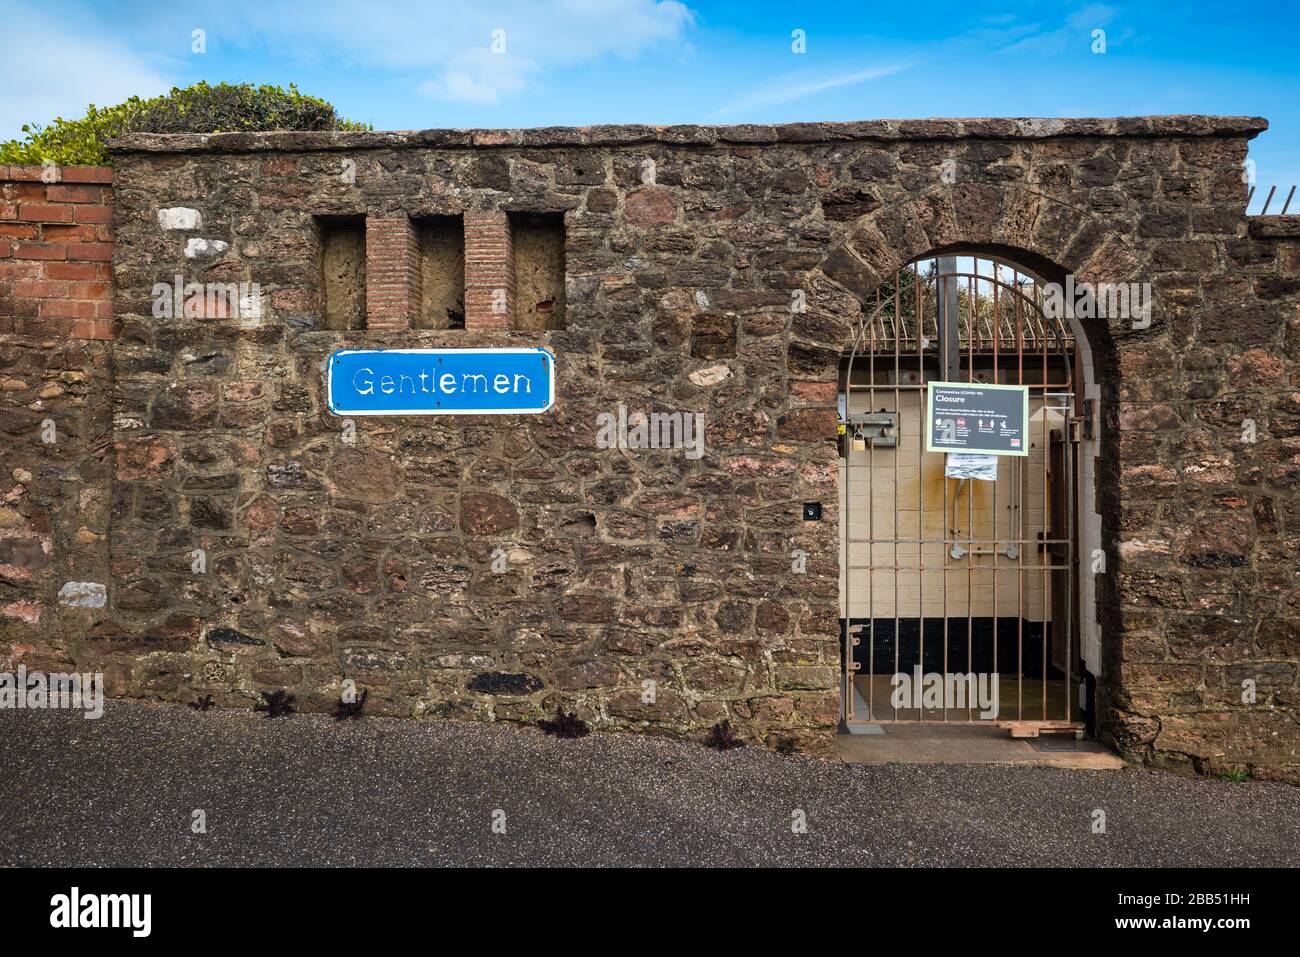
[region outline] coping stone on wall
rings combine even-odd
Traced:
[[[681,125],[674,126],[610,125],[524,129],[439,129],[416,131],[218,133],[214,134],[129,134],[109,140],[109,153],[153,152],[160,153],[352,150],[408,148],[577,147],[604,147],[651,143],[675,145],[749,145],[846,141],[955,140],[974,138],[1023,139],[1082,136],[1093,137],[1254,136],[1269,128],[1263,117],[1178,115],[1108,118],[950,118],[721,126]]]

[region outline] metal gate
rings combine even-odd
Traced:
[[[1076,568],[1075,384],[1079,377],[1075,337],[1066,320],[1046,315],[1042,280],[1013,263],[988,255],[960,254],[920,259],[899,270],[864,307],[864,316],[841,368],[842,469],[842,611],[844,626],[844,716],[847,722],[938,721],[1026,722],[1039,727],[1079,727]],[[1024,385],[1029,387],[1028,457],[998,457],[995,479],[947,477],[945,453],[925,451],[925,398],[929,382]]]

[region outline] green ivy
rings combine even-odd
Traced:
[[[104,146],[108,139],[128,133],[204,133],[290,130],[305,131],[355,131],[371,129],[370,125],[339,118],[331,104],[319,98],[303,95],[291,83],[287,91],[279,86],[223,83],[211,87],[203,81],[186,88],[173,88],[168,94],[145,100],[134,97],[116,106],[100,108],[90,104],[85,118],[74,120],[56,119],[50,126],[23,125],[24,138],[0,143],[0,165],[39,165],[48,160],[57,165],[112,165]]]

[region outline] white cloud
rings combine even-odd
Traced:
[[[535,86],[545,73],[610,57],[632,58],[654,48],[685,48],[685,33],[694,25],[694,13],[680,0],[374,0],[317,0],[308,7],[265,0],[177,0],[153,8],[122,6],[100,24],[89,7],[59,5],[56,17],[36,13],[35,0],[21,0],[6,17],[0,37],[0,78],[7,80],[6,95],[0,103],[0,131],[32,118],[83,112],[86,102],[115,103],[130,95],[164,93],[172,84],[132,50],[153,49],[164,55],[188,56],[190,31],[197,27],[206,30],[209,52],[217,56],[225,48],[318,68],[324,64],[367,67],[403,76],[428,97],[488,106]],[[503,31],[504,52],[493,48],[494,31]]]
[[[523,92],[530,78],[540,72],[539,64],[525,58],[493,53],[488,49],[475,48],[457,56],[431,80],[421,84],[419,91],[423,94],[438,99],[484,105],[496,105],[502,96],[508,96]]]
[[[1034,25],[1035,34],[1023,38],[1003,48],[1001,52],[1029,52],[1053,55],[1063,53],[1072,47],[1085,51],[1090,47],[1092,30],[1107,27],[1119,12],[1117,8],[1098,4],[1090,4],[1071,14],[1062,26],[1052,30],[1042,31],[1038,25]]]
[[[785,75],[769,81],[748,95],[725,105],[714,111],[712,116],[716,117],[790,102],[832,89],[855,85],[898,73],[911,67],[913,63],[899,63],[878,66],[832,76],[817,77],[805,71]]]
[[[491,5],[476,0],[400,0],[367,6],[354,0],[320,0],[308,15],[251,0],[233,0],[203,13],[225,40],[238,45],[263,45],[285,56],[340,60],[397,71],[412,71],[426,75],[419,89],[431,97],[488,105],[522,92],[550,69],[563,68],[611,56],[632,58],[651,48],[682,43],[686,31],[694,24],[694,15],[680,0],[506,0]]]
[[[146,97],[165,92],[174,84],[122,41],[99,27],[90,11],[62,9],[55,16],[21,4],[7,4],[4,9],[0,43],[0,124],[0,139],[20,138],[23,123],[46,125],[58,115],[70,120],[83,116],[89,103],[101,106],[114,105],[134,95]]]

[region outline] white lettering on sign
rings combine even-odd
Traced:
[[[410,349],[336,350],[325,362],[326,405],[331,413],[341,416],[372,415],[541,414],[555,404],[555,355],[545,348],[494,348],[486,349]]]
[[[352,379],[352,385],[359,395],[372,395],[377,390],[384,395],[403,394],[454,394],[458,391],[472,393],[489,392],[488,378],[482,373],[462,374],[458,383],[455,374],[445,373],[438,377],[429,374],[428,370],[421,370],[417,375],[400,374],[395,378],[390,375],[383,375],[376,380],[374,370],[366,366],[357,370]],[[532,378],[523,374],[508,375],[503,373],[497,373],[492,381],[490,389],[501,395],[514,394],[519,395],[532,394]]]
[[[954,383],[932,382],[927,387],[927,451],[997,455],[1026,455],[1025,432],[1028,421],[1028,387],[980,383]]]

